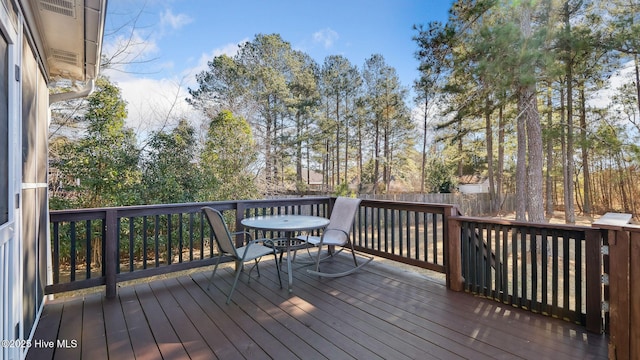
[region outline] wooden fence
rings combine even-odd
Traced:
[[[399,194],[361,194],[357,196],[363,199],[382,200],[405,202],[414,202],[432,204],[447,204],[454,205],[464,214],[468,216],[482,216],[493,215],[499,212],[506,213],[515,212],[515,196],[511,194],[502,195],[503,199],[499,207],[494,208],[494,204],[488,193],[469,194],[455,193],[439,193],[423,194],[401,193]]]

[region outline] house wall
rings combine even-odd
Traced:
[[[0,348],[0,359],[21,359],[26,355],[27,347],[15,346],[30,338],[42,307],[47,273],[47,231],[48,227],[47,184],[47,168],[48,92],[45,75],[40,65],[38,51],[32,46],[30,28],[22,16],[22,7],[29,6],[27,2],[0,0],[0,340],[13,340]]]
[[[42,302],[44,298],[44,287],[46,283],[46,253],[48,217],[47,194],[47,157],[48,153],[47,142],[48,120],[48,91],[45,79],[36,62],[36,54],[29,44],[27,34],[23,37],[21,74],[22,92],[22,187],[21,195],[23,278],[25,286],[23,290],[23,321],[25,337],[30,334]]]

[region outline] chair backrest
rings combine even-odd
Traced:
[[[338,197],[333,206],[330,218],[330,222],[326,229],[334,229],[341,230],[348,234],[350,233],[356,215],[358,211],[361,199],[356,198]],[[348,239],[344,239],[345,242]]]
[[[218,210],[208,207],[203,207],[202,210],[204,212],[213,232],[220,251],[227,254],[231,254],[233,256],[238,257],[234,243],[231,235],[226,224],[222,215]]]

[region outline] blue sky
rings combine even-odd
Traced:
[[[129,103],[129,111],[132,124],[140,128],[153,128],[166,119],[176,117],[188,110],[183,103],[187,87],[196,87],[195,75],[206,69],[206,63],[215,56],[223,54],[233,55],[240,43],[252,40],[257,33],[269,34],[277,33],[295,49],[304,51],[321,64],[327,55],[343,55],[360,68],[366,59],[376,53],[382,54],[389,65],[395,68],[403,85],[409,87],[418,75],[416,68],[418,64],[413,55],[417,47],[412,38],[415,33],[411,26],[437,20],[445,22],[452,0],[324,0],[320,1],[298,0],[110,0],[108,4],[103,54],[114,54],[123,42],[133,38],[133,45],[128,47],[130,54],[118,58],[127,63],[132,59],[139,63],[120,66],[117,71],[106,71],[107,75],[123,89],[123,96]],[[167,103],[176,104],[167,109]]]

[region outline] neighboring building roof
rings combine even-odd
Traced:
[[[302,175],[303,179],[307,184],[312,185],[318,185],[323,184],[323,177],[322,173],[319,172],[314,170],[310,170],[310,172],[307,168],[303,168],[302,171]]]
[[[22,6],[27,22],[32,29],[33,40],[43,56],[42,64],[49,81],[56,79],[67,79],[88,82],[98,76],[106,10],[107,0],[27,0]]]
[[[465,184],[481,184],[487,181],[487,177],[480,176],[479,174],[475,174],[471,175],[464,175],[459,177],[458,179],[458,183],[462,185]]]

